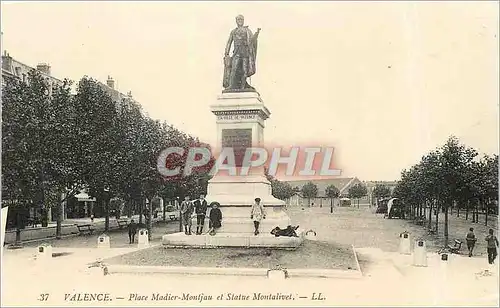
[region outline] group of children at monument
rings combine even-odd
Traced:
[[[184,201],[180,204],[180,212],[185,234],[190,236],[192,233],[192,220],[196,215],[197,226],[195,235],[201,235],[203,231],[206,216],[208,208],[208,205],[204,195],[200,195],[199,199],[191,201],[189,196],[186,196]],[[210,204],[209,219],[209,229],[207,233],[211,235],[215,235],[217,231],[222,225],[222,213],[219,208],[220,204],[217,202],[213,202]],[[254,203],[251,208],[250,217],[253,220],[255,229],[254,234],[259,235],[259,229],[260,221],[266,217],[266,213],[264,207],[261,203],[261,198],[256,198]]]

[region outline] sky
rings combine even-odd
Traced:
[[[32,66],[48,61],[55,77],[78,80],[86,74],[105,83],[108,74],[115,79],[115,88],[124,93],[130,91],[150,117],[165,121],[213,145],[216,141],[216,118],[210,111],[222,89],[223,55],[229,33],[235,26],[235,16],[242,13],[252,32],[261,27],[257,56],[257,71],[251,80],[271,114],[264,131],[265,143],[301,146],[315,144],[335,147],[334,164],[342,170],[342,176],[355,176],[362,180],[398,180],[402,170],[418,162],[424,154],[443,144],[453,134],[467,145],[487,154],[498,153],[499,77],[498,2],[189,2],[188,2],[1,2],[2,47],[15,59]]]

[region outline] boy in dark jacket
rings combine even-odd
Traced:
[[[196,235],[201,235],[203,231],[204,224],[207,210],[207,201],[205,200],[205,196],[202,194],[199,199],[194,202],[195,211],[197,218],[197,224]]]
[[[211,208],[209,216],[209,228],[210,228],[208,232],[212,236],[216,234],[217,228],[218,230],[221,226],[222,216],[221,210],[218,208],[220,203],[214,202],[211,203]]]

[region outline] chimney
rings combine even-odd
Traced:
[[[4,50],[4,54],[2,56],[2,69],[7,70],[5,71],[13,72],[11,71],[12,65],[12,59],[9,54],[8,54],[6,50]]]
[[[114,81],[108,74],[107,85],[107,86],[111,88],[112,89],[114,89]]]
[[[132,98],[132,92],[130,91],[129,90],[127,94],[129,98]]]
[[[41,63],[37,65],[37,70],[45,74],[50,76],[50,75],[51,68],[49,64],[45,63]]]

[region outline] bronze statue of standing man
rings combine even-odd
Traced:
[[[247,83],[247,78],[255,74],[256,70],[256,65],[257,41],[260,30],[259,27],[254,35],[248,28],[248,26],[244,26],[244,17],[241,15],[237,15],[236,20],[237,28],[233,29],[230,34],[225,50],[224,65],[224,72],[223,85],[225,89],[223,92],[238,92],[255,91],[255,89]],[[232,58],[229,55],[232,43],[234,45]]]

